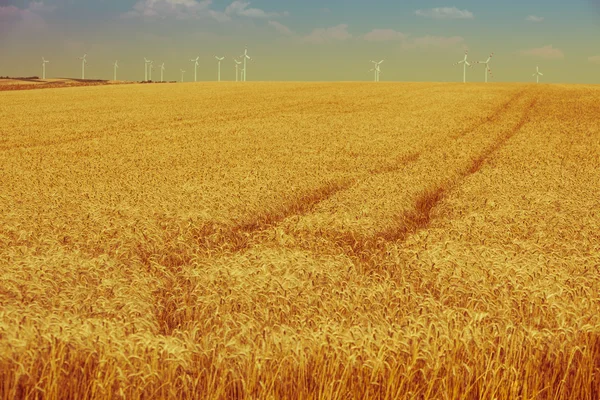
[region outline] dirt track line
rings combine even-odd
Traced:
[[[449,136],[453,139],[456,139],[464,136],[468,134],[473,132],[482,126],[488,123],[497,121],[502,114],[507,112],[511,105],[517,101],[527,92],[528,88],[526,87],[518,92],[505,103],[498,108],[490,115],[481,121],[476,123],[470,127],[457,134]]]
[[[537,97],[534,97],[528,104],[519,121],[507,132],[498,138],[498,140],[482,152],[478,157],[474,158],[470,166],[464,169],[456,180],[445,183],[439,186],[425,191],[416,199],[414,209],[404,214],[400,218],[401,222],[400,227],[392,230],[382,232],[374,237],[363,241],[349,243],[352,250],[350,255],[359,258],[363,262],[369,260],[364,257],[367,251],[372,251],[372,245],[382,244],[382,240],[388,242],[404,242],[409,235],[413,234],[419,230],[426,229],[430,225],[431,219],[431,212],[434,207],[442,201],[446,194],[457,187],[466,179],[471,175],[475,174],[491,156],[505,145],[507,141],[520,131],[522,127],[529,119],[530,112],[537,103]]]
[[[299,216],[309,213],[320,203],[330,198],[340,191],[347,190],[365,178],[353,178],[336,182],[332,182],[302,195],[283,206],[277,211],[258,216],[250,221],[241,223],[231,228],[211,226],[207,225],[193,230],[196,242],[202,250],[209,252],[215,249],[225,249],[229,251],[242,251],[256,241],[252,238],[254,234],[270,229],[286,219],[295,216]],[[421,153],[415,152],[402,157],[397,163],[379,168],[369,175],[388,173],[396,171],[417,160]]]
[[[355,260],[366,270],[374,270],[376,266],[373,260],[373,253],[384,251],[390,242],[403,242],[412,234],[429,226],[431,221],[431,211],[444,197],[446,193],[457,187],[469,176],[477,172],[488,159],[522,128],[529,118],[530,112],[535,105],[537,100],[535,97],[527,103],[518,120],[513,126],[499,136],[463,166],[454,177],[440,183],[436,186],[426,189],[415,197],[414,206],[397,217],[397,223],[388,229],[368,236],[361,235],[356,232],[342,232],[330,231],[318,240],[292,240],[292,246],[311,251],[318,251],[324,254],[334,253],[338,254],[342,253]],[[493,120],[496,124],[502,111],[506,111],[525,93],[520,93],[504,105]]]
[[[522,117],[512,130],[499,139],[493,146],[489,148],[481,154],[478,158],[474,159],[472,166],[468,169],[464,175],[465,177],[474,173],[478,171],[481,167],[484,162],[494,153],[504,146],[506,142],[520,130],[524,124],[528,121],[530,112],[535,106],[537,102],[537,97],[534,97],[527,107]]]
[[[505,145],[508,140],[516,134],[529,119],[529,115],[537,100],[535,97],[528,105],[518,122],[512,128],[474,159],[471,165],[464,169],[456,180],[426,191],[417,198],[414,209],[402,216],[401,229],[390,230],[369,238],[359,238],[349,235],[343,241],[346,246],[342,246],[343,252],[352,259],[356,259],[364,273],[372,273],[377,271],[377,258],[372,255],[385,251],[385,243],[403,241],[410,235],[421,229],[425,229],[430,225],[432,209],[443,199],[445,194],[459,185],[469,176],[477,172],[488,158]],[[227,246],[228,251],[242,251],[257,242],[264,243],[264,238],[260,237],[259,231],[270,228],[290,216],[309,212],[320,202],[355,184],[357,180],[349,180],[340,184],[325,186],[301,197],[292,205],[284,208],[280,213],[240,225],[222,236],[202,235],[207,250]],[[163,299],[174,299],[167,288],[166,292],[156,296],[156,317],[161,334],[168,335],[180,327],[181,319],[173,310],[173,305]],[[163,274],[170,287],[184,287],[184,277],[175,270],[172,274]],[[421,153],[406,156],[400,164],[409,163],[418,159]],[[509,102],[502,108],[505,112],[514,100]],[[380,173],[389,172],[384,169]],[[257,238],[252,234],[259,234]],[[402,168],[398,164],[397,169]],[[500,115],[501,111],[495,114]]]
[[[296,216],[301,216],[311,212],[318,204],[327,200],[339,192],[350,189],[365,180],[382,174],[396,172],[415,162],[426,152],[444,147],[444,144],[426,144],[422,150],[406,155],[396,162],[379,168],[371,172],[368,176],[330,184],[307,193],[288,204],[281,207],[278,211],[264,215],[233,227],[222,227],[216,228],[207,226],[196,229],[194,236],[201,249],[207,252],[218,249],[225,249],[229,251],[241,251],[262,240],[264,235],[260,235],[261,231],[269,230],[286,219]],[[405,226],[425,226],[428,222],[430,209],[441,200],[443,190],[439,189],[423,194],[416,202],[417,213],[405,215]],[[524,95],[527,89],[523,89],[508,100],[483,121],[450,138],[454,139],[463,136],[490,122],[495,122],[517,101]],[[341,235],[342,241],[349,244],[356,243],[373,243],[388,237],[392,240],[399,232],[393,233],[384,232],[372,238],[362,238],[358,239],[354,236]],[[407,233],[411,229],[404,229]],[[404,233],[398,237],[408,234]]]
[[[309,213],[320,203],[330,198],[340,191],[347,190],[365,180],[381,174],[396,172],[410,164],[417,161],[424,152],[443,147],[443,144],[426,144],[421,151],[408,154],[393,163],[379,167],[366,176],[338,181],[329,183],[303,194],[272,211],[254,216],[250,219],[233,226],[208,223],[192,228],[192,236],[201,251],[211,253],[216,250],[239,251],[248,248],[251,244],[257,242],[251,237],[260,232],[272,228],[284,220],[294,216],[299,216]],[[438,190],[431,193],[427,193],[420,197],[416,204],[417,214],[413,216],[408,216],[409,225],[427,225],[429,211],[433,206],[427,205],[433,200],[435,205],[441,198],[442,193]],[[501,106],[483,121],[461,133],[457,137],[472,131],[488,122],[497,120],[501,114],[507,111],[511,105],[523,95],[526,90],[522,90]],[[107,136],[103,134],[97,136],[70,138],[50,144],[57,145],[82,140],[88,140]],[[25,148],[51,145],[46,143],[27,146],[17,146],[9,148]],[[377,236],[386,237],[385,233]],[[7,150],[1,146],[0,150]],[[370,241],[366,237],[363,241]],[[173,262],[178,265],[182,262]],[[348,238],[353,242],[356,240]]]

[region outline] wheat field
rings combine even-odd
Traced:
[[[0,399],[600,399],[600,87],[588,85],[420,83],[219,83],[166,85],[124,85],[0,92]]]

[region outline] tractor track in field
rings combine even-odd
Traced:
[[[203,252],[210,253],[219,250],[224,250],[228,252],[237,252],[245,250],[253,244],[264,242],[264,236],[260,232],[272,229],[288,218],[309,214],[321,203],[329,199],[338,193],[356,186],[365,180],[384,174],[396,172],[415,162],[426,152],[443,148],[445,144],[427,144],[419,151],[407,154],[401,157],[395,162],[380,167],[370,172],[367,176],[332,182],[301,195],[280,207],[277,211],[257,216],[233,226],[216,226],[212,224],[208,224],[192,229],[195,242]],[[381,241],[381,239],[396,240],[403,238],[416,228],[410,226],[422,227],[427,225],[431,208],[441,200],[444,189],[440,188],[430,193],[425,193],[417,199],[414,214],[402,216],[409,222],[408,226],[397,232],[383,232],[372,238],[363,238],[349,237],[343,242],[350,243],[364,243],[368,247],[371,242]],[[526,93],[527,88],[518,92],[485,119],[451,137],[455,140],[476,130],[487,123],[496,122]],[[493,149],[487,150],[472,163],[480,166],[488,156],[512,136],[514,132],[507,137],[501,137]],[[353,252],[360,252],[359,246],[352,244]],[[476,168],[472,165],[469,170]],[[469,175],[467,170],[464,175]]]
[[[415,162],[426,152],[442,148],[445,144],[431,143],[426,145],[419,151],[403,155],[393,162],[373,169],[365,176],[345,179],[333,182],[329,182],[315,189],[299,195],[285,203],[275,210],[262,214],[255,215],[234,225],[224,224],[216,224],[208,222],[198,226],[193,226],[190,231],[194,243],[202,253],[210,254],[221,251],[230,252],[242,251],[253,244],[264,241],[264,236],[260,232],[274,228],[287,218],[304,215],[310,213],[320,204],[341,191],[348,190],[362,182],[382,174],[394,173]],[[444,190],[440,189],[430,193],[424,193],[416,203],[415,214],[406,216],[413,226],[426,226],[431,208],[441,199]],[[488,123],[497,121],[519,98],[523,96],[527,88],[514,95],[485,119],[449,138],[455,139],[473,132],[479,127]],[[387,236],[391,240],[403,237],[412,229],[405,228],[404,231],[383,233],[374,238],[365,238],[358,240],[354,238],[347,238],[346,243],[367,243]],[[53,142],[52,146],[82,140],[91,140],[104,135],[74,138]],[[152,249],[141,250],[141,259],[148,265],[152,256]],[[169,264],[175,266],[181,265],[190,260],[174,260],[163,260]],[[17,148],[45,146],[49,143],[38,143],[27,146],[10,146],[11,149]],[[473,163],[480,166],[484,162],[487,155],[483,155]],[[360,251],[359,246],[351,245],[355,253]],[[7,150],[1,146],[0,150]]]
[[[405,241],[409,235],[426,228],[430,225],[432,209],[443,200],[446,194],[457,187],[467,178],[478,171],[488,159],[519,131],[528,120],[531,111],[537,102],[537,98],[534,93],[531,100],[527,102],[525,109],[521,114],[517,123],[498,137],[495,141],[476,156],[472,158],[470,163],[460,170],[456,179],[443,182],[438,186],[431,188],[416,196],[413,208],[397,217],[398,223],[393,228],[382,231],[370,236],[363,236],[353,233],[332,231],[326,234],[326,241],[318,244],[310,242],[295,241],[292,246],[311,251],[317,250],[327,254],[335,247],[334,254],[339,254],[340,250],[349,257],[373,270],[372,259],[373,252],[385,250],[386,243]],[[316,197],[301,213],[285,212],[281,217],[264,224],[246,225],[247,229],[243,229],[246,238],[244,245],[234,250],[238,251],[245,249],[255,243],[264,243],[265,235],[260,235],[259,231],[271,229],[287,218],[308,213],[317,207],[319,203],[328,199],[340,191],[349,189],[363,180],[371,178],[383,173],[394,172],[419,159],[422,154],[429,149],[441,149],[443,145],[438,146],[427,146],[422,151],[404,159],[404,164],[388,170],[381,170],[364,178],[339,187],[335,190],[329,191],[326,196]],[[518,93],[483,122],[461,132],[459,136],[463,136],[490,122],[499,123],[502,119],[503,114],[509,112],[514,104],[526,94],[527,90],[523,90]],[[323,249],[322,243],[327,243]]]
[[[473,158],[470,165],[462,169],[457,179],[445,182],[420,194],[415,201],[413,209],[399,216],[399,223],[395,228],[380,232],[374,236],[361,238],[354,235],[350,237],[341,235],[342,247],[347,255],[354,259],[358,259],[360,263],[368,265],[372,263],[372,252],[385,250],[385,243],[393,242],[398,243],[404,242],[409,236],[420,230],[429,228],[431,221],[431,212],[444,198],[446,194],[457,188],[465,179],[479,171],[485,162],[504,146],[513,136],[519,132],[524,124],[529,121],[529,116],[538,101],[535,95],[528,103],[518,122],[510,129],[502,135],[490,146],[485,149],[477,156]],[[370,269],[374,269],[377,265],[370,265]]]
[[[492,122],[496,122],[502,115],[507,112],[512,105],[525,95],[525,93],[530,89],[526,87],[518,92],[514,95],[505,103],[497,109],[490,115],[485,118],[481,121],[474,124],[470,127],[454,135],[449,135],[453,139],[457,139],[466,135],[473,132],[484,125]]]
[[[281,222],[293,216],[300,216],[310,213],[320,203],[332,197],[337,193],[351,188],[365,178],[350,178],[328,183],[316,189],[303,194],[294,199],[276,211],[256,217],[248,221],[240,223],[232,227],[221,227],[209,224],[193,229],[193,234],[196,244],[203,250],[207,252],[217,249],[225,249],[232,252],[244,250],[254,242],[252,238],[254,234],[274,227]],[[421,152],[414,152],[401,157],[393,164],[382,166],[372,171],[366,178],[371,177],[376,175],[398,171],[416,160],[420,157]]]
[[[466,179],[471,175],[479,171],[483,164],[509,140],[513,136],[518,132],[528,119],[529,113],[536,103],[536,99],[533,99],[528,105],[523,115],[519,121],[512,129],[502,136],[491,146],[486,149],[478,156],[473,159],[471,165],[461,172],[458,179],[447,183],[426,191],[419,196],[415,203],[414,212],[411,212],[404,216],[405,228],[397,231],[387,232],[380,233],[380,236],[390,241],[404,241],[408,234],[413,233],[419,229],[426,229],[430,223],[430,215],[432,210],[444,197],[446,193],[457,187]]]
[[[322,202],[330,198],[340,191],[347,190],[361,181],[378,175],[397,171],[418,160],[424,150],[406,155],[395,164],[382,167],[374,171],[366,177],[333,182],[300,196],[276,212],[264,215],[231,227],[217,227],[208,224],[193,228],[192,235],[199,250],[207,256],[221,256],[244,251],[257,244],[277,243],[272,229],[288,218],[309,213]],[[519,122],[473,159],[471,165],[463,170],[458,179],[422,193],[416,200],[414,209],[402,216],[399,228],[382,232],[372,237],[338,236],[336,242],[339,246],[333,246],[335,255],[344,254],[355,262],[358,268],[366,274],[373,274],[378,272],[377,255],[386,252],[385,243],[404,241],[411,233],[429,227],[432,209],[443,199],[445,193],[459,185],[464,179],[478,171],[488,158],[516,134],[527,121],[531,110],[537,101],[534,97],[520,118]],[[155,315],[160,333],[168,336],[181,327],[185,320],[172,299],[181,298],[187,287],[188,274],[181,268],[192,260],[178,259],[161,260],[168,270],[158,269],[142,258],[142,263],[146,265],[150,274],[158,277],[167,284],[157,290],[154,296]],[[505,104],[486,121],[495,121],[524,93],[520,93]],[[313,251],[321,245],[295,242],[291,246],[309,251]],[[465,135],[477,129],[476,127],[470,130],[463,131]],[[323,256],[332,250],[326,251],[320,252]],[[444,147],[440,145],[428,147]]]

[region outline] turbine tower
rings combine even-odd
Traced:
[[[181,69],[180,68],[181,74],[181,82],[183,82],[183,78],[184,76],[185,70]]]
[[[149,66],[149,81],[152,81],[152,72],[154,68],[153,63],[153,61],[150,61]]]
[[[144,81],[147,81],[148,79],[148,64],[152,63],[152,61],[147,59],[144,56],[145,64],[145,76]]]
[[[82,55],[84,56],[78,58],[78,59],[82,60],[82,79],[85,79],[85,65],[87,62],[86,58],[87,54]]]
[[[235,67],[236,77],[236,83],[238,80],[238,68],[241,63],[241,61],[239,61],[236,59],[234,59],[235,63],[236,63]]]
[[[163,73],[165,69],[164,62],[161,65],[160,69],[161,71],[161,82],[163,82]]]
[[[485,68],[484,72],[485,80],[486,84],[488,81],[488,74],[491,75],[492,75],[491,70],[488,65],[494,53],[491,53],[486,61],[479,61],[476,63],[481,64],[485,64]]]
[[[471,64],[467,61],[467,57],[468,51],[465,51],[464,59],[454,64],[454,65],[463,64],[463,83],[466,83],[466,67],[469,66],[470,68]]]
[[[374,81],[377,82],[379,81],[380,68],[380,64],[385,60],[380,60],[379,62],[373,61],[371,60],[370,62],[374,63],[374,67],[373,70],[375,71],[374,74]]]
[[[190,61],[194,62],[194,82],[198,81],[197,80],[197,68],[199,64],[198,62],[199,58],[199,56],[197,56],[196,59],[191,59]]]
[[[243,55],[241,56],[244,58],[243,75],[243,81],[246,81],[246,60],[251,60],[247,53],[247,47],[246,47]]]
[[[219,57],[215,56],[215,58],[218,62],[218,81],[220,81],[220,65],[221,61],[225,58],[223,57]]]
[[[374,73],[374,82],[377,82],[377,71],[375,67],[376,67],[376,62],[374,61],[369,61],[375,64],[373,68],[369,70],[369,72],[373,71]]]
[[[536,66],[536,73],[535,73],[531,76],[536,76],[536,83],[539,83],[539,76],[543,76],[543,75],[540,71],[539,73],[539,68],[540,67]]]
[[[117,79],[117,72],[118,64],[118,60],[116,60],[113,65],[114,69],[114,75],[113,80],[116,81]]]
[[[42,79],[45,79],[45,75],[46,75],[45,71],[46,67],[45,69],[45,64],[49,62],[49,60],[45,60],[44,56],[43,58],[42,56],[42,60],[43,74]]]

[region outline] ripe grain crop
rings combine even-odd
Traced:
[[[600,397],[600,88],[592,86],[501,84],[385,83],[222,83],[216,84],[131,85],[0,92],[0,398],[254,399],[363,398],[474,399],[594,399]]]

